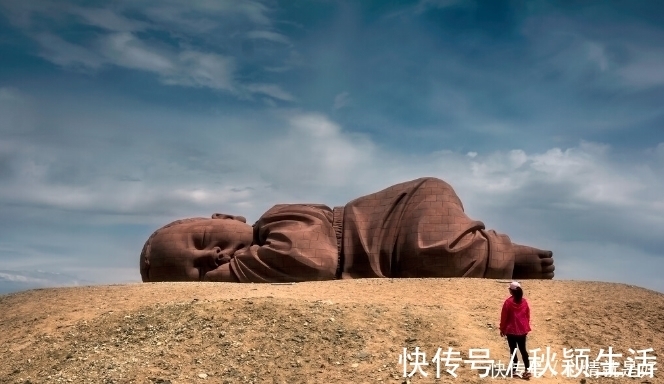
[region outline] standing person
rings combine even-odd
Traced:
[[[512,373],[516,367],[518,360],[515,349],[519,348],[524,364],[525,370],[521,377],[524,379],[529,379],[531,375],[529,371],[529,358],[526,346],[526,340],[527,334],[531,331],[530,324],[530,311],[528,303],[523,296],[523,291],[519,282],[511,282],[509,286],[510,297],[506,299],[502,307],[500,327],[500,337],[506,336],[507,338],[510,354],[513,358],[511,369]]]

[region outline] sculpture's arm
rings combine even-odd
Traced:
[[[319,280],[330,280],[335,278],[338,259],[338,253],[335,234],[332,224],[332,212],[329,207],[318,205],[279,205],[264,214],[254,226],[254,244],[235,253],[229,264],[231,273],[241,282],[289,282]]]
[[[228,282],[237,282],[239,281],[235,275],[235,274],[231,272],[229,263],[225,263],[213,271],[207,272],[203,279],[205,281]]]

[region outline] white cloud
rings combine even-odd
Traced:
[[[235,63],[232,58],[210,53],[205,53],[193,51],[185,51],[178,54],[179,66],[179,70],[173,74],[169,74],[165,76],[165,83],[169,84],[188,85],[192,85],[202,87],[208,87],[216,89],[233,90]]]
[[[603,252],[616,259],[631,249],[643,265],[660,265],[645,260],[661,251],[664,222],[664,143],[653,142],[647,153],[615,154],[610,146],[597,143],[568,144],[565,131],[582,131],[568,137],[599,137],[602,129],[616,130],[654,121],[662,112],[646,108],[613,108],[612,99],[631,96],[619,91],[632,87],[649,88],[661,85],[659,33],[623,40],[595,31],[556,13],[549,20],[533,17],[524,32],[530,45],[489,45],[481,33],[470,40],[468,48],[495,62],[509,63],[516,51],[521,65],[488,66],[456,49],[456,40],[440,45],[437,37],[411,26],[414,7],[421,12],[455,6],[473,6],[474,2],[424,0],[399,11],[411,17],[395,28],[393,22],[354,25],[353,17],[296,41],[281,34],[271,21],[271,7],[253,1],[205,0],[184,3],[177,0],[149,0],[138,2],[120,1],[107,8],[79,8],[59,2],[3,2],[9,20],[38,42],[41,56],[62,67],[93,72],[115,67],[149,73],[164,84],[215,89],[260,102],[215,106],[208,100],[196,105],[196,114],[184,105],[155,107],[128,94],[112,100],[112,91],[91,102],[95,92],[72,96],[62,89],[41,89],[28,96],[15,88],[0,88],[0,225],[0,261],[21,268],[21,255],[66,266],[103,259],[107,266],[122,258],[128,276],[143,242],[151,230],[174,218],[224,212],[242,214],[253,220],[274,203],[307,201],[335,205],[399,182],[423,176],[437,176],[452,183],[471,216],[518,239],[554,249],[567,276],[617,277],[602,264],[577,260],[601,260]],[[407,56],[418,62],[417,52],[428,52],[421,75],[398,79],[404,61],[389,62],[382,50],[361,52],[367,57],[344,57],[338,53],[356,52],[346,32],[362,34],[357,44],[414,41]],[[414,103],[381,116],[388,124],[380,125],[372,113],[389,105],[371,93],[365,101],[353,89],[333,88],[359,76],[393,93],[391,97]],[[381,146],[392,138],[390,118],[411,115],[414,126],[426,121],[435,140],[426,141],[432,151],[403,149],[425,134],[417,126],[406,144],[392,143],[395,149]],[[368,111],[347,111],[348,124],[341,124],[327,115],[290,107],[306,95],[320,108],[338,110],[359,101]],[[513,139],[513,150],[488,151],[493,144],[479,133]],[[276,74],[302,66],[313,90],[299,84],[290,88],[275,79],[299,81],[301,73]],[[338,31],[331,47],[305,46],[329,30]],[[95,34],[58,34],[75,20]],[[387,63],[384,70],[368,72],[363,62]],[[596,93],[611,100],[589,113],[594,101]],[[380,140],[352,131],[359,128],[378,131]],[[483,137],[484,145],[474,145],[470,136]],[[564,137],[552,145],[548,135]],[[318,100],[333,90],[334,99]]]
[[[153,6],[142,9],[139,11],[145,14],[147,18],[164,30],[182,31],[182,33],[197,34],[213,33],[217,29],[219,25],[218,21],[211,19],[208,14],[202,16],[196,12],[192,12],[195,16],[186,13],[185,10],[178,6],[170,6],[167,4],[164,6]]]
[[[122,14],[111,9],[97,8],[89,8],[75,7],[71,9],[71,13],[74,14],[79,15],[87,24],[115,32],[132,32],[141,31],[147,29],[149,24],[141,21],[132,20],[121,15]]]
[[[275,32],[269,31],[257,30],[255,31],[251,31],[246,34],[247,38],[252,39],[261,39],[283,44],[291,45],[289,39],[285,36],[281,34]]]
[[[628,84],[640,87],[652,87],[664,85],[664,49],[656,50],[646,47],[640,47],[638,51],[633,53],[634,57],[630,63],[620,69],[619,72]]]
[[[462,183],[470,186],[477,191],[472,194],[480,196],[487,193],[482,191],[491,191],[494,199],[502,194],[527,194],[529,189],[535,184],[543,186],[557,186],[564,189],[566,195],[561,198],[573,201],[582,206],[612,206],[627,210],[637,208],[645,210],[654,209],[654,189],[659,183],[648,178],[646,174],[634,172],[638,167],[634,165],[622,165],[612,160],[610,149],[607,145],[583,142],[577,147],[564,149],[553,148],[542,153],[527,154],[524,150],[514,150],[504,153],[498,152],[485,156],[473,156],[469,166],[472,178],[464,177]],[[648,202],[642,199],[642,192],[649,192]]]
[[[170,14],[169,22],[175,19],[187,19],[193,12],[197,16],[206,16],[212,18],[224,15],[230,15],[234,17],[240,16],[245,17],[252,22],[261,25],[270,25],[270,20],[268,16],[269,8],[258,1],[251,0],[247,0],[239,2],[232,0],[192,0],[184,4],[178,0],[155,0],[149,7],[150,10],[167,9]]]
[[[207,216],[215,212],[241,214],[254,221],[273,204],[287,202],[311,202],[338,206],[362,194],[374,192],[398,182],[425,176],[437,176],[453,184],[469,214],[518,241],[553,249],[564,276],[591,276],[598,279],[616,279],[613,270],[579,263],[577,251],[592,249],[594,243],[633,249],[644,264],[650,248],[657,247],[664,224],[664,202],[661,198],[662,178],[664,163],[658,160],[664,144],[653,145],[647,165],[640,159],[627,163],[617,161],[608,145],[587,142],[571,148],[553,148],[533,154],[521,149],[483,154],[479,151],[461,152],[447,150],[411,155],[388,151],[364,136],[348,131],[325,115],[288,109],[220,117],[187,115],[150,111],[138,106],[123,106],[122,117],[109,110],[106,115],[62,99],[56,108],[62,115],[48,115],[52,130],[68,136],[84,130],[103,133],[106,126],[123,126],[132,146],[105,148],[90,142],[76,146],[17,138],[3,141],[0,152],[10,156],[18,171],[0,187],[0,203],[21,208],[21,212],[50,212],[53,220],[66,224],[81,220],[89,225],[146,224],[145,234],[177,217]],[[96,238],[72,239],[65,234],[56,236],[74,259],[88,254],[74,245],[111,241],[128,249],[111,249],[123,257],[127,279],[133,278],[131,266],[144,240],[141,236],[132,242]],[[18,90],[0,91],[0,110],[21,94]],[[44,109],[38,103],[26,113],[39,116]],[[584,247],[575,247],[576,236],[585,239]],[[180,126],[192,127],[185,133],[170,128]],[[87,264],[91,275],[102,268]],[[58,178],[79,175],[72,182]],[[137,126],[151,120],[150,127]]]
[[[235,7],[252,21],[258,24],[268,25],[270,24],[270,20],[267,14],[269,10],[266,6],[256,1],[250,1],[236,2],[231,0],[227,3]]]
[[[640,203],[636,193],[645,187],[639,177],[631,174],[627,168],[617,172],[618,164],[609,164],[609,146],[590,143],[581,143],[580,147],[563,151],[557,148],[550,150],[543,154],[534,156],[532,166],[533,170],[540,172],[543,178],[551,182],[575,184],[577,197],[589,203],[616,205],[626,208],[634,206]]]
[[[5,281],[25,283],[41,284],[45,285],[48,281],[44,279],[36,278],[19,274],[15,272],[5,271],[0,271],[0,281],[4,280]]]
[[[525,36],[532,40],[532,52],[538,58],[547,58],[537,63],[547,68],[557,70],[561,80],[570,82],[587,81],[591,69],[597,69],[601,74],[599,85],[604,88],[613,87],[649,88],[661,86],[664,82],[664,48],[659,42],[664,39],[664,34],[661,29],[642,23],[631,21],[625,21],[608,26],[600,22],[589,22],[583,18],[546,13],[532,15],[524,24],[522,31]]]
[[[299,196],[339,203],[397,182],[427,175],[441,177],[453,184],[467,206],[481,209],[517,204],[521,201],[537,201],[587,209],[616,209],[626,215],[647,217],[663,213],[664,203],[659,194],[664,165],[664,142],[653,146],[647,161],[628,163],[615,160],[610,146],[584,142],[573,148],[553,148],[536,154],[520,150],[482,154],[478,151],[461,152],[447,151],[415,155],[388,152],[364,136],[346,130],[323,114],[284,110],[215,118],[166,114],[161,111],[150,127],[139,126],[152,112],[126,106],[121,117],[109,111],[107,115],[66,101],[54,108],[60,115],[45,114],[41,101],[33,101],[16,112],[15,99],[31,99],[16,90],[0,89],[0,111],[14,112],[5,129],[19,122],[48,120],[51,130],[67,140],[76,139],[74,151],[68,142],[58,143],[14,137],[0,141],[0,155],[7,159],[14,170],[12,178],[0,187],[0,201],[86,211],[114,212],[120,215],[135,213],[183,214],[190,210],[247,204],[257,207],[284,199],[291,201]],[[107,147],[104,137],[121,125],[131,147]],[[103,138],[100,143],[84,141],[99,135]],[[28,133],[36,127],[23,125],[21,131]],[[180,126],[189,126],[186,135],[177,131]],[[279,186],[279,190],[261,191],[268,186]],[[91,136],[75,132],[101,132]]]
[[[474,4],[474,2],[469,0],[420,0],[414,9],[414,13],[419,14],[425,12],[430,9],[442,9],[462,5],[468,6]]]
[[[284,117],[287,124],[285,135],[273,138],[259,147],[262,155],[251,162],[269,181],[291,191],[302,188],[320,196],[327,195],[325,188],[339,189],[354,182],[373,167],[374,145],[365,137],[346,132],[324,115],[307,113],[289,113]]]
[[[295,97],[289,93],[285,91],[277,85],[273,84],[247,84],[246,88],[249,92],[254,93],[266,95],[278,100],[287,101],[294,101]]]
[[[152,23],[153,27],[168,32],[173,32],[197,35],[212,34],[217,33],[228,24],[248,21],[250,25],[266,28],[271,27],[271,21],[269,15],[270,9],[261,3],[253,0],[238,1],[230,0],[195,0],[184,3],[178,0],[149,0],[140,2],[128,1],[121,2],[123,8],[143,14]]]
[[[333,108],[336,110],[340,109],[348,105],[351,101],[349,92],[344,91],[340,93],[335,96],[334,101]]]
[[[606,71],[609,66],[609,60],[607,56],[603,45],[588,41],[587,46],[588,54],[587,52],[588,59],[597,63],[598,68],[602,71]]]
[[[232,58],[217,54],[187,50],[177,51],[165,46],[160,47],[148,44],[130,33],[124,32],[109,34],[100,39],[97,44],[87,47],[77,45],[67,42],[56,36],[50,35],[39,35],[38,40],[42,45],[43,51],[42,55],[49,60],[61,66],[96,70],[104,66],[112,65],[129,69],[147,71],[158,75],[164,84],[171,85],[202,87],[231,91],[235,90],[234,80],[235,62]],[[276,92],[276,88],[272,87],[266,90]]]
[[[153,186],[144,182],[118,182],[102,179],[85,186],[48,185],[48,161],[26,162],[21,170],[22,187],[13,190],[13,199],[66,208],[91,209],[99,207],[126,213],[137,210],[146,212],[166,202],[171,205],[183,204],[178,212],[197,205],[211,207],[250,201],[261,197],[253,190],[233,191],[238,186],[280,185],[279,195],[290,200],[299,194],[309,194],[324,199],[333,198],[333,191],[348,190],[346,198],[353,198],[352,193],[369,192],[396,182],[427,175],[448,179],[462,194],[462,199],[471,206],[482,207],[494,204],[519,204],[507,201],[513,196],[528,196],[532,199],[566,202],[567,206],[593,210],[611,206],[629,215],[664,214],[657,189],[661,183],[644,172],[634,172],[635,166],[621,166],[613,162],[607,147],[584,143],[578,147],[564,150],[555,148],[542,153],[527,154],[519,150],[470,158],[461,154],[451,153],[429,156],[404,157],[398,154],[386,153],[365,137],[346,132],[324,115],[295,113],[280,121],[286,124],[283,136],[276,131],[257,141],[248,132],[243,140],[235,142],[233,151],[221,147],[216,155],[205,149],[203,156],[219,157],[220,162],[231,160],[243,165],[241,169],[253,169],[252,173],[241,177],[221,178],[223,184],[217,185],[211,180],[201,179],[186,166],[153,165],[169,167],[170,172],[162,172],[158,179],[151,178]],[[539,196],[531,195],[530,189],[539,194],[542,187],[550,189],[550,194]]]
[[[65,67],[84,69],[98,69],[103,65],[105,60],[98,53],[84,47],[68,42],[57,36],[48,33],[44,33],[36,36],[35,38],[41,47],[41,56],[55,64]]]
[[[126,11],[146,15],[152,23],[170,26],[176,26],[187,31],[205,31],[200,28],[205,26],[213,28],[222,23],[221,17],[236,18],[240,17],[258,25],[267,26],[271,24],[269,16],[270,9],[258,1],[248,0],[239,2],[232,0],[191,0],[185,4],[178,0],[149,0],[138,2],[127,0],[120,0],[105,8],[85,8],[55,0],[13,1],[0,3],[0,7],[12,17],[7,18],[14,24],[23,28],[30,28],[34,26],[33,19],[40,17],[46,17],[62,21],[65,15],[75,15],[83,17],[86,22],[99,27],[114,31],[134,31],[142,29],[147,25],[143,22],[129,19],[121,14]]]
[[[158,73],[163,76],[173,73],[177,71],[177,67],[170,53],[162,49],[162,52],[142,42],[133,35],[129,33],[115,33],[109,35],[102,40],[102,44],[101,51],[109,63],[126,68],[144,70]]]
[[[7,87],[0,87],[0,102],[3,103],[9,101],[21,100],[22,98],[17,90]]]
[[[262,94],[280,100],[293,101],[294,97],[276,84],[262,83],[244,85],[238,82],[235,75],[237,68],[236,60],[230,53],[211,52],[209,42],[214,41],[214,46],[228,45],[220,42],[234,39],[225,32],[218,32],[227,21],[239,22],[236,17],[240,16],[247,19],[245,38],[267,40],[291,46],[286,36],[270,29],[269,9],[259,2],[249,1],[240,2],[199,0],[187,3],[186,7],[177,1],[163,1],[138,4],[131,2],[121,2],[105,8],[88,8],[45,1],[42,6],[31,1],[23,5],[5,4],[5,9],[11,17],[17,17],[16,24],[39,43],[41,56],[57,65],[71,69],[93,72],[112,66],[149,72],[157,75],[163,84],[180,86],[203,87],[227,91],[241,98],[245,92]],[[72,15],[77,16],[82,22],[105,30],[92,39],[73,41],[56,34],[58,23],[63,23]],[[54,27],[50,28],[38,27],[30,21],[36,17],[52,20]],[[150,38],[148,34],[137,35],[138,32],[154,32],[169,34],[171,39]],[[192,41],[201,40],[209,43],[196,46]],[[133,13],[144,17],[129,18]]]
[[[9,136],[19,133],[27,134],[31,132],[37,123],[35,114],[32,112],[35,107],[31,98],[15,88],[9,87],[0,87],[0,135],[0,155],[5,147],[7,151],[13,150],[7,140]],[[6,138],[3,141],[2,137]]]
[[[662,142],[657,145],[654,152],[656,157],[660,160],[664,161],[664,142]]]
[[[87,283],[91,282],[71,275],[54,272],[49,272],[41,270],[23,270],[19,271],[11,270],[0,270],[0,290],[6,283],[14,283],[20,285],[23,289],[43,287],[64,286],[75,286]]]

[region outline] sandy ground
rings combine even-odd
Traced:
[[[33,290],[0,297],[0,383],[299,383],[310,382],[373,383],[457,383],[524,382],[518,378],[480,378],[481,370],[473,370],[470,363],[461,362],[453,378],[441,360],[440,378],[436,378],[435,352],[451,348],[467,361],[470,349],[489,349],[491,359],[506,362],[509,358],[505,339],[499,336],[498,326],[500,310],[507,293],[506,282],[481,279],[380,279],[370,280],[318,282],[283,285],[204,283],[160,283]],[[525,281],[523,286],[532,311],[532,331],[528,338],[528,349],[540,348],[543,354],[549,346],[557,376],[548,371],[540,378],[531,378],[531,383],[664,383],[661,355],[664,350],[664,294],[622,284],[556,281]],[[654,348],[655,378],[568,378],[563,375],[563,348],[588,348],[592,360],[609,347],[624,356],[617,358],[621,369],[630,349]],[[426,366],[407,378],[398,358],[405,348],[412,355],[417,350],[426,354]],[[407,374],[417,366],[407,365]]]

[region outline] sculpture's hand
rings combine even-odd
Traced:
[[[230,261],[232,257],[228,255],[222,254],[217,260],[218,265],[222,265],[230,262]]]
[[[203,276],[202,280],[205,281],[228,282],[239,282],[235,276],[230,269],[230,264],[224,264],[214,270],[208,272]]]

